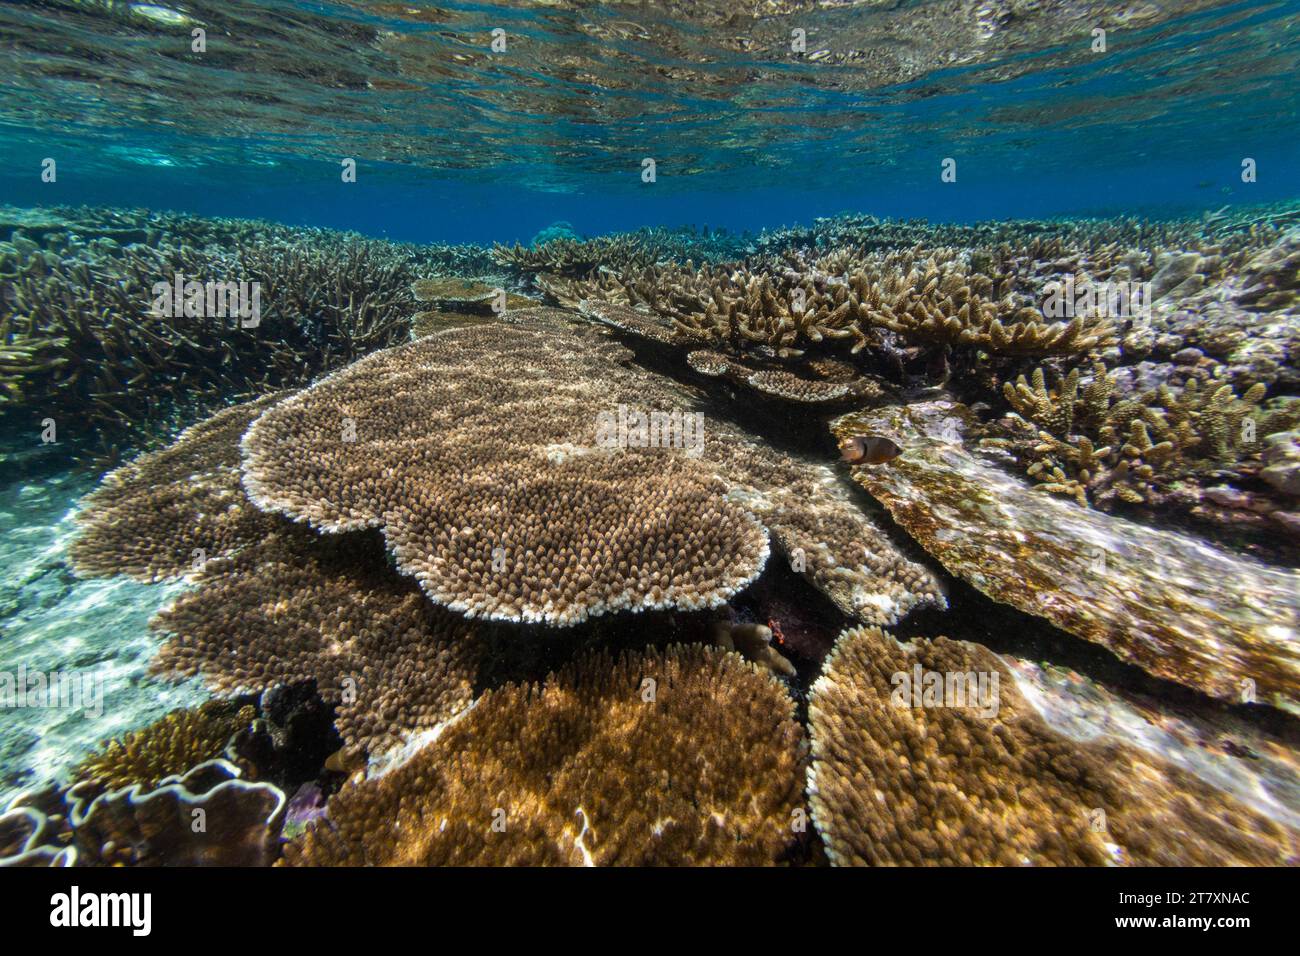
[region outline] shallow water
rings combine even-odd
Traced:
[[[1300,194],[1300,3],[881,2],[641,3],[138,3],[62,0],[0,7],[0,806],[0,862],[300,864],[1295,864],[1300,856]],[[152,793],[217,812],[239,840],[131,826]],[[393,818],[386,837],[360,823]]]

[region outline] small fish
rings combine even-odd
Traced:
[[[839,443],[842,460],[851,464],[879,464],[887,462],[899,456],[902,452],[902,448],[889,438],[881,436],[860,435],[847,438]]]

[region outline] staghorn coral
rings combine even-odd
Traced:
[[[835,434],[897,434],[904,453],[886,465],[854,468],[853,475],[932,556],[993,599],[1041,617],[1155,675],[1234,702],[1259,700],[1294,712],[1300,710],[1300,668],[1296,624],[1300,616],[1300,571],[1272,567],[1217,547],[1197,537],[1134,522],[1045,495],[1026,494],[1025,485],[996,464],[980,459],[963,445],[963,434],[973,422],[969,410],[947,400],[852,413],[831,423]]]
[[[1062,322],[1047,322],[1028,294],[1015,295],[1016,274],[983,274],[954,249],[917,247],[884,253],[845,252],[770,271],[745,265],[648,267],[624,276],[604,271],[587,280],[549,284],[544,290],[563,305],[577,305],[581,300],[647,307],[671,322],[677,342],[706,342],[733,353],[762,348],[778,359],[797,359],[812,351],[834,349],[850,355],[882,347],[881,330],[895,333],[914,346],[975,348],[998,356],[1074,354],[1107,344],[1112,336],[1108,321],[1093,315]]]
[[[1076,367],[1049,390],[1043,368],[1034,369],[1031,383],[1023,377],[1003,385],[1006,401],[1020,418],[991,429],[994,436],[985,445],[1013,449],[1042,490],[1068,493],[1083,504],[1091,499],[1105,508],[1116,500],[1131,504],[1162,502],[1165,490],[1179,481],[1235,470],[1239,472],[1246,461],[1258,457],[1268,436],[1300,424],[1300,402],[1289,400],[1266,409],[1260,407],[1266,388],[1257,382],[1238,397],[1231,385],[1191,378],[1178,390],[1165,383],[1139,394],[1117,396],[1116,379],[1100,361],[1095,363],[1087,380]]]
[[[124,444],[143,444],[156,426],[227,401],[304,383],[321,371],[340,366],[369,351],[406,340],[416,303],[409,286],[419,273],[445,257],[440,249],[405,246],[331,231],[166,215],[78,209],[71,221],[38,232],[36,241],[17,229],[11,234],[13,273],[0,288],[0,422],[28,422],[31,407],[58,423],[60,444],[72,454],[115,456]],[[258,318],[230,316],[213,301],[192,313],[173,316],[154,313],[157,284],[173,285],[178,275],[185,281],[246,283],[258,292]]]
[[[746,512],[725,499],[715,477],[690,457],[672,449],[619,448],[598,440],[598,412],[637,398],[630,380],[609,373],[606,352],[520,316],[518,325],[454,329],[369,357],[288,400],[255,422],[244,438],[244,483],[255,503],[333,532],[381,525],[400,568],[416,577],[432,600],[469,616],[567,625],[617,609],[716,606],[755,577],[767,559],[766,533]]]
[[[377,541],[324,537],[287,525],[233,556],[212,561],[195,577],[196,588],[181,595],[150,622],[153,629],[168,636],[150,668],[169,677],[201,676],[219,694],[266,690],[277,685],[313,681],[320,697],[336,708],[335,725],[347,745],[355,751],[380,752],[452,716],[469,704],[479,651],[470,624],[429,604],[412,581],[393,574]]]
[[[383,776],[348,784],[328,804],[327,819],[311,825],[304,836],[285,846],[285,862],[291,865],[609,865],[772,864],[794,840],[793,822],[801,805],[802,735],[791,700],[780,683],[737,656],[704,646],[679,646],[612,657],[603,651],[580,659],[538,685],[511,685],[486,693],[474,707],[403,764]]]
[[[90,755],[73,769],[72,775],[75,780],[90,782],[102,789],[120,789],[136,783],[147,789],[155,788],[163,778],[179,774],[204,761],[223,756],[231,738],[252,723],[257,712],[251,705],[239,706],[233,702],[210,701],[196,708],[175,710],[152,724],[108,742],[97,752]]]
[[[1051,729],[1023,696],[1006,665],[984,647],[940,638],[902,645],[877,628],[861,628],[843,633],[813,689],[809,708],[813,759],[807,775],[814,820],[835,865],[1103,865],[1191,865],[1294,864],[1300,851],[1300,832],[1279,824],[1181,768],[1115,739],[1076,742]],[[914,681],[929,673],[952,685],[954,676],[984,681],[984,699],[919,696],[899,675]]]
[[[80,529],[69,550],[69,560],[77,573],[87,576],[127,575],[145,582],[180,577],[196,571],[206,559],[227,555],[265,536],[278,522],[249,505],[240,483],[238,440],[250,423],[282,397],[281,393],[227,408],[182,432],[167,448],[148,453],[107,475],[99,487],[85,498],[78,514]]]
[[[69,791],[71,827],[78,866],[268,866],[279,856],[279,834],[286,806],[285,794],[269,783],[245,781],[235,765],[219,759],[201,763],[181,775],[168,777],[155,788],[134,786],[100,794],[88,802],[80,784]]]

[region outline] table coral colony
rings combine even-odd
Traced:
[[[1293,716],[1300,700],[1297,461],[1300,263],[1293,205],[1199,219],[933,225],[848,216],[744,238],[652,230],[585,241],[566,233],[533,246],[416,247],[317,230],[103,210],[51,211],[6,254],[20,308],[3,365],[7,395],[38,396],[66,420],[65,466],[108,470],[78,505],[66,557],[81,586],[123,576],[159,588],[146,681],[188,681],[210,700],[132,725],[15,789],[0,822],[0,856],[14,864],[462,865],[467,864],[1130,865],[1293,864],[1300,860]],[[259,329],[138,315],[146,241],[196,276],[236,241],[245,275],[266,277]],[[1050,289],[1079,274],[1144,289],[1138,313],[1043,314]],[[173,825],[197,808],[222,822],[206,834]],[[109,232],[132,240],[111,247],[80,244]],[[104,319],[113,307],[140,326]]]

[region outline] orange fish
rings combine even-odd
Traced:
[[[879,464],[887,462],[899,456],[902,452],[902,448],[890,439],[882,436],[861,435],[847,438],[839,443],[842,460],[851,464]]]

